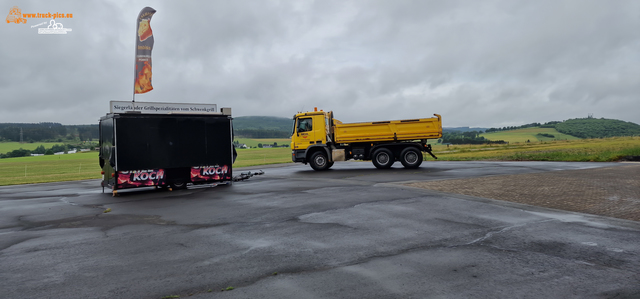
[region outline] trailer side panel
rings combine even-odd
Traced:
[[[117,120],[116,132],[117,138],[117,152],[118,170],[162,169],[188,167],[220,165],[232,165],[231,159],[232,141],[230,137],[231,123],[228,117],[197,116],[185,117],[147,115],[134,117],[122,117]]]

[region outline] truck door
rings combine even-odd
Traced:
[[[311,116],[307,117],[302,117],[297,119],[295,130],[296,130],[294,137],[293,135],[295,149],[300,150],[308,148],[310,145],[315,144],[315,134],[313,126],[313,120]]]

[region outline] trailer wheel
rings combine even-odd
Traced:
[[[393,153],[388,149],[384,148],[380,148],[373,153],[373,156],[372,161],[375,167],[379,169],[387,169],[391,167],[394,163],[395,161]]]
[[[334,162],[328,162],[328,166],[327,169],[331,168],[334,164]]]
[[[402,151],[400,156],[400,160],[404,167],[410,169],[414,169],[419,168],[423,160],[423,157],[421,152],[415,148],[413,147],[410,147],[406,148]]]
[[[328,169],[330,166],[326,154],[321,151],[317,151],[319,152],[316,152],[311,156],[310,165],[314,170],[319,171]]]
[[[175,182],[170,184],[172,189],[177,190],[182,189],[186,189],[187,187],[187,183],[183,182]]]

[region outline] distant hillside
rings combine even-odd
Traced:
[[[540,141],[563,140],[576,140],[580,138],[569,135],[560,133],[556,129],[552,128],[532,127],[522,128],[513,130],[501,131],[495,131],[481,134],[480,136],[492,141],[497,140],[503,140],[509,142],[533,142]]]
[[[499,128],[491,128],[486,130],[485,133],[504,132],[512,132],[520,129],[531,128],[548,128],[555,129],[557,132],[579,138],[601,138],[627,136],[640,136],[640,125],[630,122],[612,119],[578,118],[580,119],[571,119],[563,121],[553,121],[543,124],[537,123],[533,123],[520,126],[515,126]]]
[[[240,117],[234,117],[233,124],[235,129],[259,129],[274,130],[285,131],[289,132],[292,127],[292,122],[293,122],[291,118],[276,117],[264,116],[244,116]]]
[[[242,117],[235,117],[233,121],[234,132],[237,137],[256,138],[290,138],[293,123],[292,119],[279,117],[261,116],[244,116]]]
[[[0,141],[17,142],[21,141],[28,142],[57,142],[68,141],[78,139],[82,141],[97,139],[99,136],[98,124],[90,125],[63,125],[59,123],[44,122],[42,123],[0,123]]]
[[[553,124],[554,128],[559,132],[581,138],[599,138],[623,136],[640,136],[640,125],[631,122],[627,122],[619,120],[609,119],[581,118],[583,119],[572,119],[559,123]]]

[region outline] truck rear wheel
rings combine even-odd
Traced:
[[[327,158],[327,155],[321,151],[319,151],[312,154],[310,162],[310,165],[314,170],[319,171],[328,169],[330,167],[329,162]]]
[[[414,169],[419,168],[423,160],[423,157],[421,152],[417,149],[413,147],[410,147],[406,148],[402,151],[400,156],[400,160],[404,167],[410,169]]]
[[[372,162],[376,168],[381,169],[387,169],[391,167],[395,161],[393,153],[389,150],[385,148],[380,148],[373,153]]]

